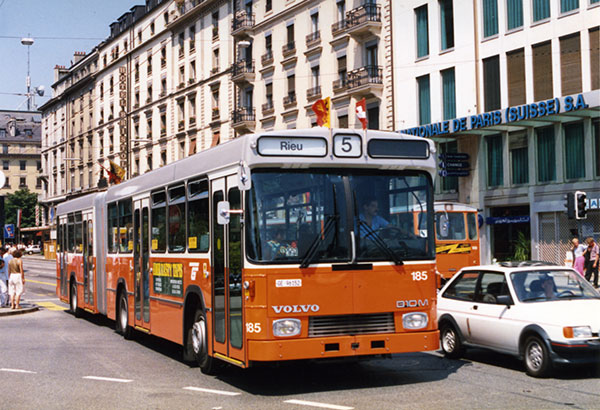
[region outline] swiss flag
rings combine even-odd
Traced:
[[[366,108],[366,99],[364,98],[362,99],[356,103],[356,113],[357,117],[362,124],[363,131],[367,129],[368,122]]]

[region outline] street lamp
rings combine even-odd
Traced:
[[[30,37],[25,37],[21,39],[21,44],[27,46],[27,76],[26,80],[27,92],[27,110],[30,111],[31,109],[31,94],[30,89],[31,85],[30,72],[30,46],[34,44],[34,39]]]

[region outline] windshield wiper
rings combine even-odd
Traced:
[[[300,265],[300,268],[305,268],[309,266],[317,252],[320,246],[321,242],[323,242],[327,236],[329,232],[334,225],[338,226],[338,220],[339,216],[337,206],[337,196],[336,189],[335,185],[332,185],[333,201],[333,207],[334,215],[327,215],[325,218],[325,223],[321,232],[318,233],[311,243]]]
[[[373,229],[365,222],[361,220],[358,214],[358,210],[356,198],[356,192],[353,192],[355,220],[357,221],[358,229],[358,236],[360,239],[361,228],[364,228],[366,232],[365,238],[369,239],[382,251],[390,258],[393,260],[396,265],[403,265],[403,261],[397,258],[397,256]]]

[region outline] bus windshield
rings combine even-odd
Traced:
[[[433,197],[431,180],[425,172],[397,172],[362,170],[333,170],[317,169],[306,170],[254,169],[252,175],[252,187],[247,198],[247,252],[249,260],[260,263],[282,263],[299,264],[304,267],[312,263],[339,263],[389,261],[398,264],[408,260],[434,259],[432,201]]]

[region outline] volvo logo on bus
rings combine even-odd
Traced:
[[[417,307],[423,307],[428,306],[428,299],[414,299],[412,300],[402,300],[396,301],[396,307],[399,309]]]
[[[271,306],[277,314],[282,312],[287,313],[307,313],[310,311],[314,312],[318,312],[320,309],[319,305],[311,304],[306,305],[287,305]]]

